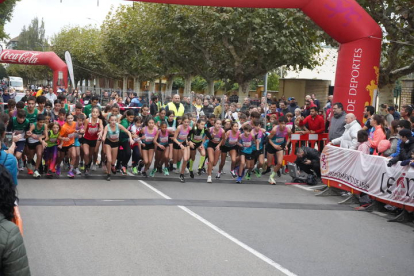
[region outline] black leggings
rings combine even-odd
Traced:
[[[132,165],[133,167],[137,165],[140,160],[142,160],[141,151],[140,153],[139,146],[135,146],[134,148],[133,146],[132,153]]]
[[[127,168],[128,167],[128,163],[131,157],[131,152],[130,143],[128,139],[127,141],[121,142],[119,143],[119,147],[120,147],[124,148],[118,152],[118,166],[116,167],[120,168],[122,166]]]

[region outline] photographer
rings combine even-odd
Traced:
[[[320,153],[315,149],[308,147],[300,147],[296,149],[296,154],[297,158],[295,162],[299,169],[299,170],[304,172],[308,174],[312,174],[312,171],[316,173],[317,177],[319,178],[321,177],[320,164]]]

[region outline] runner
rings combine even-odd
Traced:
[[[281,166],[282,166],[284,150],[288,150],[288,145],[290,141],[291,130],[285,126],[287,121],[285,117],[281,116],[278,120],[279,124],[273,128],[269,136],[268,143],[266,149],[268,156],[268,167],[270,168],[273,164],[274,159],[275,165],[273,171],[269,177],[269,183],[275,186],[276,182],[274,178],[276,174],[280,177],[281,176],[280,171]]]
[[[105,126],[103,135],[102,139],[104,140],[104,146],[106,157],[106,170],[107,176],[106,180],[110,182],[110,172],[112,171],[113,174],[116,174],[115,163],[117,159],[118,149],[119,148],[120,130],[121,130],[128,134],[130,143],[133,144],[135,140],[133,140],[130,132],[123,126],[117,123],[118,120],[116,115],[112,115],[110,118],[109,124]]]
[[[134,119],[134,123],[131,127],[130,131],[134,140],[134,144],[130,147],[132,147],[132,172],[135,176],[136,175],[140,174],[141,172],[142,165],[140,168],[140,163],[142,164],[141,146],[141,141],[139,136],[142,128],[142,122],[141,117],[137,116]]]
[[[46,164],[47,170],[47,174],[45,175],[49,178],[52,178],[54,173],[56,172],[55,168],[58,156],[58,143],[60,142],[58,139],[61,127],[60,126],[57,122],[54,122],[49,124],[48,129],[48,133],[46,141],[47,145],[44,152],[44,159]]]
[[[258,179],[262,176],[264,160],[264,150],[263,150],[266,139],[266,133],[265,129],[261,128],[261,123],[259,119],[254,119],[252,123],[253,123],[252,135],[256,138],[255,139],[259,141],[259,143],[253,143],[253,153],[255,160],[256,167],[254,171]]]
[[[222,128],[221,120],[215,120],[214,122],[214,126],[210,128],[208,133],[207,134],[208,139],[209,137],[209,141],[207,146],[208,160],[208,172],[207,183],[212,183],[212,178],[211,176],[213,168],[217,165],[219,158],[221,153],[220,148],[225,137],[225,134],[223,129]]]
[[[37,117],[37,122],[30,125],[30,130],[26,133],[28,138],[28,142],[27,147],[28,145],[27,163],[31,170],[33,170],[33,177],[38,179],[40,178],[39,167],[41,166],[42,162],[44,149],[47,145],[44,139],[47,139],[47,125],[45,124],[44,115],[40,114]],[[34,163],[34,156],[36,153],[36,162]],[[31,167],[35,163],[34,167],[35,168]]]
[[[14,155],[19,162],[22,158],[26,143],[26,132],[30,130],[30,125],[29,121],[26,117],[26,112],[22,109],[17,111],[17,117],[14,117],[9,121],[8,130],[14,133],[12,134],[16,136],[20,135],[20,139],[16,144]],[[19,170],[23,170],[23,166],[22,165],[19,169]],[[33,170],[32,173],[33,175]]]
[[[166,115],[167,117],[167,129],[169,133],[169,170],[170,172],[173,171],[173,148],[172,143],[173,145],[173,141],[172,139],[175,133],[177,125],[176,123],[174,111],[169,110],[171,111],[167,111]]]
[[[191,130],[188,137],[188,141],[190,146],[190,154],[189,167],[190,177],[194,179],[193,166],[197,151],[198,150],[200,154],[200,156],[205,156],[206,154],[205,147],[204,149],[203,143],[205,139],[206,135],[205,125],[205,121],[201,119],[199,119],[195,125]]]
[[[84,174],[85,176],[89,176],[91,167],[91,164],[96,162],[97,158],[97,151],[95,150],[97,146],[97,141],[101,139],[103,132],[103,124],[101,119],[99,119],[99,109],[95,106],[91,111],[91,117],[84,120],[84,128],[85,132],[84,136],[81,140],[82,147],[84,155],[84,161],[85,165]]]
[[[74,145],[76,153],[76,159],[74,165],[74,173],[77,175],[81,175],[81,171],[79,169],[79,164],[81,160],[82,158],[83,160],[83,152],[81,149],[81,145],[80,140],[82,140],[84,133],[84,122],[86,117],[82,114],[73,117],[76,122],[76,132]]]
[[[131,157],[131,145],[128,140],[128,136],[125,132],[121,131],[120,136],[119,150],[117,167],[120,171],[122,175],[127,175],[127,170],[129,161]],[[125,112],[125,113],[120,119],[120,124],[126,129],[130,130],[134,120],[134,113],[131,109]],[[113,107],[112,111],[113,115],[116,115],[116,111]],[[118,111],[119,113],[119,109],[118,107]]]
[[[142,155],[145,166],[142,175],[147,178],[147,172],[149,169],[152,163],[154,156],[154,140],[157,133],[158,129],[155,125],[155,121],[149,114],[147,118],[146,117],[146,122],[144,122],[144,127],[141,131],[141,139],[142,143],[141,145]],[[156,170],[155,166],[154,168],[150,173],[150,177],[154,177]]]
[[[60,164],[65,157],[66,153],[67,153],[70,159],[70,165],[69,170],[67,176],[73,179],[75,175],[74,174],[73,170],[76,159],[76,151],[74,147],[76,130],[76,124],[74,121],[74,116],[71,114],[66,114],[66,123],[61,127],[60,134],[58,139],[62,141],[62,146],[59,150],[59,154],[57,162],[56,175],[60,176],[61,171]]]
[[[154,143],[157,148],[155,152],[155,158],[154,169],[157,170],[160,166],[162,169],[162,164],[166,164],[163,170],[165,176],[169,176],[169,168],[168,170],[169,164],[169,133],[167,129],[167,123],[164,121],[159,122],[159,123],[160,128],[157,133],[154,139]]]
[[[251,133],[252,129],[251,125],[248,124],[243,126],[243,134],[241,134],[239,139],[240,155],[240,164],[238,173],[238,177],[235,183],[241,183],[244,173],[246,176],[246,180],[250,180],[250,173],[254,166],[253,144],[255,143],[258,144],[259,142]]]
[[[177,170],[181,169],[179,177],[181,182],[185,182],[184,173],[185,173],[186,165],[189,159],[190,155],[190,150],[187,144],[187,140],[191,129],[189,125],[190,123],[188,116],[184,115],[182,118],[182,124],[178,126],[175,132],[173,139],[173,154],[174,164],[177,164]],[[181,168],[180,167],[181,159],[182,161]],[[177,119],[178,122],[178,116]]]
[[[224,145],[222,146],[221,147],[221,161],[219,167],[219,171],[216,177],[216,178],[220,178],[226,160],[227,154],[228,152],[231,158],[231,168],[230,172],[233,178],[236,178],[237,174],[234,171],[237,159],[238,147],[239,135],[240,137],[239,125],[237,122],[233,122],[232,124],[231,122],[231,129],[226,132]]]

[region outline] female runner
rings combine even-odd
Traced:
[[[89,177],[91,166],[91,164],[97,160],[97,156],[98,150],[96,150],[97,145],[97,141],[101,139],[103,132],[103,123],[101,119],[99,119],[99,107],[94,107],[91,111],[91,117],[84,120],[84,127],[85,133],[83,138],[81,139],[82,147],[84,154],[84,160],[85,164],[84,175]]]
[[[141,129],[141,139],[142,143],[141,145],[142,155],[145,167],[142,173],[143,177],[147,177],[147,172],[149,169],[154,157],[154,140],[158,130],[156,126],[155,127],[155,122],[153,118],[149,115],[150,116],[146,118],[146,122],[144,123],[145,127]],[[155,167],[155,172],[154,170],[150,172],[150,176],[153,177],[156,171]]]
[[[223,129],[222,128],[221,120],[215,120],[214,122],[214,126],[213,126],[209,129],[209,133],[207,133],[207,138],[208,136],[209,140],[207,147],[208,159],[208,174],[207,183],[212,183],[212,179],[211,176],[213,168],[213,167],[217,165],[219,158],[221,153],[220,148],[225,137],[225,133]]]
[[[182,118],[182,124],[178,126],[175,132],[173,139],[173,159],[174,163],[177,163],[177,171],[179,167],[178,164],[182,162],[181,166],[180,177],[179,177],[181,182],[185,182],[184,175],[185,169],[190,156],[190,150],[187,144],[187,139],[189,135],[190,129],[191,129],[189,125],[190,123],[189,119],[185,114]]]
[[[169,162],[169,133],[167,129],[167,124],[165,121],[161,121],[160,124],[160,128],[157,133],[154,140],[154,143],[157,149],[155,152],[155,159],[154,168],[155,172],[160,166],[162,169],[162,164],[166,164],[163,170],[165,176],[169,176],[169,168],[168,170]]]
[[[239,125],[237,122],[233,122],[232,124],[231,122],[231,129],[227,131],[224,139],[225,141],[223,145],[222,147],[221,145],[221,161],[219,167],[219,171],[216,177],[216,178],[220,178],[221,174],[222,171],[226,161],[227,153],[229,153],[231,158],[231,171],[230,171],[233,178],[234,178],[238,175],[234,171],[236,164],[238,148],[238,144],[240,133],[239,129]]]
[[[188,142],[190,146],[190,156],[189,165],[190,177],[194,179],[193,166],[195,159],[197,150],[198,150],[201,156],[205,156],[206,153],[203,145],[206,135],[205,125],[205,121],[200,119],[199,119],[196,124],[194,128],[192,128],[188,137]]]

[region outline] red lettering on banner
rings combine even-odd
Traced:
[[[362,48],[357,48],[355,49],[354,50],[354,55],[351,74],[349,89],[349,95],[357,97],[358,79],[360,75],[360,71],[362,52],[363,52]],[[355,108],[356,100],[352,99],[349,99],[346,107],[346,111],[351,112],[355,111]]]
[[[20,54],[10,52],[10,51],[5,50],[7,51],[3,51],[0,55],[0,61],[10,63],[29,64],[37,64],[38,60],[38,57],[39,53],[30,52],[18,53]]]

